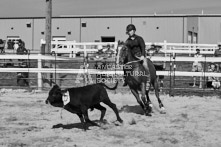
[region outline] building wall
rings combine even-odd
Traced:
[[[18,36],[23,40],[25,40],[25,45],[31,48],[32,44],[32,27],[27,27],[27,24],[32,22],[32,19],[0,19],[0,38],[4,40],[6,40],[8,36]]]
[[[193,31],[198,33],[198,43],[216,43],[221,40],[221,17],[202,17],[192,16],[184,17],[186,16],[160,17],[161,16],[143,17],[128,16],[122,17],[108,17],[85,17],[55,18],[52,19],[52,36],[65,36],[67,40],[75,40],[78,42],[88,42],[101,41],[101,37],[115,37],[115,41],[121,40],[125,41],[128,37],[125,32],[126,30],[126,26],[131,23],[135,24],[137,29],[137,34],[143,37],[146,42],[163,42],[165,39],[167,42],[178,43],[184,43],[188,42],[188,31]],[[0,38],[6,40],[8,36],[19,36],[26,44],[26,48],[36,50],[40,50],[40,40],[45,38],[45,18],[2,18],[0,21]],[[86,27],[82,27],[82,23],[86,23]],[[28,22],[32,27],[27,27]]]
[[[40,48],[40,41],[41,39],[45,39],[45,19],[33,19],[33,25],[34,23],[33,27],[34,31],[34,36],[33,34],[34,38],[34,42],[32,50],[39,50]]]
[[[80,18],[73,18],[75,19],[68,18],[64,19],[66,18],[56,18],[52,20],[52,37],[55,36],[65,36],[67,40],[73,40],[71,41],[76,40],[78,43],[80,40]],[[68,34],[69,31],[72,34]]]
[[[199,20],[199,25],[200,31],[199,29],[200,38],[199,43],[213,44],[221,41],[221,17],[200,17]]]
[[[56,18],[52,19],[52,37],[55,36],[62,36],[66,37],[66,39],[71,41],[76,40],[78,43],[80,40],[80,19],[78,18],[70,19],[72,18],[66,18],[68,19],[62,18]],[[34,49],[39,49],[40,47],[40,41],[41,39],[45,39],[45,19],[34,19]],[[68,32],[71,32],[71,34],[68,34]]]
[[[199,31],[199,18],[197,17],[187,17],[187,28],[186,26],[187,30],[187,43],[198,43],[199,41],[200,36]]]
[[[115,37],[115,41],[122,40],[126,40],[127,37],[126,32],[126,26],[131,23],[131,19],[129,18],[82,18],[81,21],[81,23],[86,23],[86,27],[81,27],[81,42],[94,42],[95,40],[100,41],[102,36],[106,37],[111,36]]]
[[[137,30],[137,34],[139,34],[144,37],[145,42],[163,42],[165,39],[167,42],[182,43],[184,40],[184,36],[183,27],[184,29],[183,17],[153,17],[149,18],[145,17],[140,17],[142,18],[133,18],[132,21],[134,25],[135,23]]]
[[[199,27],[198,29],[199,22],[199,18],[197,17],[188,17],[187,20],[187,31],[190,31],[198,33]]]

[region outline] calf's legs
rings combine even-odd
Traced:
[[[111,109],[112,107],[112,109],[115,113],[118,121],[121,123],[124,121],[120,118],[118,110],[115,104],[113,103],[108,99],[104,100],[103,103],[104,103],[110,107]]]
[[[104,121],[103,120],[104,117],[106,112],[106,108],[102,106],[99,104],[98,104],[93,107],[101,111],[101,114],[100,121]]]

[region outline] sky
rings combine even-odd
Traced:
[[[60,16],[91,15],[144,15],[165,14],[201,14],[203,10],[203,14],[221,14],[221,0],[52,0],[52,16],[57,17],[55,16]],[[46,0],[0,0],[0,17],[44,17],[46,13]]]

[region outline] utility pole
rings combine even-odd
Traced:
[[[51,22],[52,14],[52,0],[46,0],[46,13],[45,28],[45,39],[46,43],[45,48],[45,53],[48,54],[51,52],[51,37],[52,39],[51,35],[52,21]]]
[[[52,39],[51,35],[52,21],[51,22],[52,14],[52,0],[46,0],[46,9],[45,26],[45,47],[43,49],[43,54],[48,55],[51,53],[51,37]],[[52,81],[53,75],[50,73],[46,74],[45,73],[46,80],[47,78],[50,82],[50,84],[48,83],[43,83],[43,86],[46,87],[51,87],[52,85]],[[52,67],[52,63],[50,61],[48,62],[44,61],[43,66],[44,67],[52,68],[50,67]]]

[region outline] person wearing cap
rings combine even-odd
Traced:
[[[126,34],[130,36],[128,38],[125,43],[125,44],[127,47],[129,51],[129,55],[130,53],[134,59],[135,60],[143,60],[143,66],[145,69],[147,73],[147,80],[148,78],[147,84],[147,88],[149,88],[149,84],[148,86],[150,79],[149,68],[148,68],[146,55],[145,44],[144,39],[142,37],[135,34],[136,30],[136,29],[135,25],[131,24],[129,24],[126,28]],[[123,85],[124,86],[128,85],[127,84],[126,81]]]
[[[195,57],[195,61],[193,62],[192,69],[193,72],[202,72],[203,71],[202,68],[202,63],[199,62],[198,59],[199,58],[203,57],[202,56],[200,53],[200,49],[196,49],[196,52],[194,56]],[[197,86],[196,85],[196,77],[194,77],[193,80],[194,80],[193,83],[193,87]],[[200,84],[199,88],[202,88],[202,77],[200,77]]]
[[[218,45],[218,49],[216,49],[214,53],[214,57],[221,57],[221,42],[219,42]],[[220,71],[221,67],[220,63],[218,64],[217,65],[217,70]]]
[[[105,49],[104,53],[107,54],[107,57],[113,57],[111,56],[115,53],[114,52],[111,48],[110,44],[108,44],[106,49]]]

